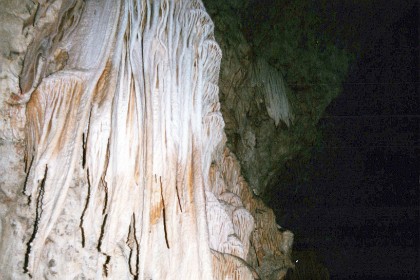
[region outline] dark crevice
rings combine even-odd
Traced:
[[[130,274],[133,276],[137,275],[135,274],[137,273],[133,272],[133,269],[131,265],[131,261],[134,249],[131,244],[131,235],[132,235],[134,230],[132,225],[130,225],[129,230],[127,237],[127,241],[126,242],[130,250],[128,258],[128,262]],[[132,222],[133,224],[133,219]],[[134,217],[134,214],[133,215]]]
[[[29,18],[25,19],[23,23],[22,31],[26,29],[29,26],[34,26],[35,20],[36,15],[39,9],[40,5],[38,4],[35,9],[35,11],[34,12],[33,8],[29,10],[31,11]]]
[[[134,240],[136,244],[137,251],[136,258],[136,274],[134,279],[138,279],[139,275],[139,253],[140,249],[139,242],[136,235],[136,223],[135,216],[133,213],[133,232]]]
[[[88,189],[85,206],[82,212],[82,214],[80,220],[80,224],[79,226],[81,230],[82,244],[83,249],[85,246],[85,235],[83,225],[85,213],[88,207],[89,201],[90,201],[91,189],[90,177],[89,172],[89,168],[87,168],[87,177]]]
[[[130,249],[129,257],[128,258],[129,262],[129,266],[130,272],[134,279],[138,279],[139,271],[139,241],[137,240],[136,233],[136,218],[134,213],[133,212],[132,218],[132,222],[130,226],[128,235],[127,240],[127,244],[129,245]],[[136,264],[134,269],[131,265],[131,260],[133,256],[133,253],[136,253]],[[134,244],[132,244],[132,241],[134,241]]]
[[[107,172],[109,163],[109,156],[110,152],[109,149],[110,143],[110,139],[108,138],[106,153],[106,160],[105,158],[106,165],[105,165],[103,174],[101,178],[101,183],[104,188],[105,196],[104,201],[104,205],[102,213],[104,215],[106,211],[108,202],[108,190],[107,183],[105,179],[105,176]]]
[[[82,148],[83,152],[82,155],[82,167],[85,168],[86,162],[86,142],[87,140],[85,136],[85,133],[83,133],[82,138]]]
[[[98,242],[97,250],[100,252],[102,250],[100,249],[101,247],[104,234],[105,227],[108,215],[105,215],[101,228],[100,236]]]
[[[27,189],[27,185],[29,177],[30,172],[28,171],[31,169],[34,159],[34,158],[33,156],[30,162],[29,166],[27,166],[27,162],[25,158],[25,170],[26,174],[24,183],[23,192],[24,195]],[[29,198],[29,203],[27,204],[30,204],[30,200]],[[30,199],[30,196],[29,197]]]
[[[83,152],[82,157],[82,165],[83,169],[85,168],[86,164],[87,145],[88,137],[89,137],[90,127],[92,112],[92,107],[89,113],[88,121],[88,125],[86,133],[87,134],[83,133],[82,136],[82,148]]]
[[[104,200],[104,206],[102,212],[103,215],[105,215],[107,207],[108,199],[108,190],[107,183],[104,178],[101,178],[101,182],[104,188],[105,195]]]
[[[103,275],[104,273],[105,277],[108,277],[108,270],[109,270],[108,266],[110,262],[111,258],[111,256],[107,255],[106,256],[106,260],[103,266]]]
[[[35,238],[38,231],[38,227],[42,213],[42,209],[43,199],[45,192],[45,184],[47,177],[48,170],[48,166],[46,164],[44,176],[41,182],[40,182],[37,200],[36,203],[36,209],[34,225],[34,229],[30,239],[27,243],[27,250],[25,255],[24,268],[24,273],[28,273],[31,278],[33,278],[32,277],[28,270],[29,261],[29,257],[32,249],[32,245],[31,245]]]
[[[29,171],[33,163],[34,158],[32,155],[32,158],[28,166],[28,153],[26,150],[26,156],[25,154],[24,159],[25,169],[24,169],[26,173],[29,173]],[[34,152],[33,150],[32,152]]]
[[[162,206],[163,223],[164,229],[164,233],[165,237],[166,245],[168,249],[170,248],[168,239],[167,230],[166,220],[165,205],[163,194],[163,190],[161,177],[159,177],[160,185],[161,194]]]

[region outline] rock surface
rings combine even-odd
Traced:
[[[0,267],[3,279],[120,279],[282,279],[291,265],[290,253],[294,235],[277,227],[274,215],[253,192],[242,176],[239,163],[227,147],[218,97],[218,82],[221,52],[213,36],[213,24],[200,1],[46,1],[2,1],[2,50],[1,57],[0,150],[1,154],[0,201],[1,220]],[[290,118],[266,106],[262,108],[275,125]],[[282,95],[261,94],[265,100],[278,100]],[[251,131],[247,140],[252,147],[255,140]]]
[[[209,12],[215,15],[214,19],[216,23],[216,37],[221,47],[224,57],[222,61],[220,80],[220,94],[223,116],[226,123],[226,130],[229,148],[238,156],[246,178],[255,194],[260,195],[265,192],[283,163],[293,155],[292,147],[289,134],[294,117],[293,109],[290,103],[286,86],[281,72],[267,63],[266,59],[255,56],[255,51],[243,35],[240,19],[234,17],[236,10],[238,14],[244,10],[247,2],[239,3],[227,3],[223,5],[216,1],[207,1],[209,5]]]
[[[320,138],[319,132],[316,126],[326,107],[339,92],[342,80],[347,70],[349,54],[334,45],[320,23],[322,20],[314,1],[228,1],[204,0],[208,11],[215,23],[215,36],[224,54],[219,81],[221,109],[226,125],[227,145],[240,161],[244,176],[256,194],[270,202],[270,193],[274,190],[283,192],[289,172],[295,166],[304,166],[309,160],[311,150]]]

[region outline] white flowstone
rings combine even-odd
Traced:
[[[258,279],[259,266],[269,267],[270,263],[263,263],[267,255],[285,271],[292,266],[287,256],[290,245],[282,246],[283,236],[276,228],[274,216],[259,199],[255,198],[240,174],[239,164],[225,147],[224,123],[218,98],[218,82],[221,52],[213,36],[213,24],[200,1],[192,0],[60,1],[42,1],[22,7],[23,2],[7,1],[1,22],[15,17],[17,21],[1,31],[7,41],[2,43],[16,46],[23,64],[12,62],[0,70],[3,75],[0,110],[4,120],[0,127],[1,170],[5,175],[1,178],[0,209],[1,216],[0,269],[5,279],[118,279]],[[1,53],[1,62],[11,53]],[[19,86],[16,73],[20,73]]]

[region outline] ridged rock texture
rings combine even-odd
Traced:
[[[200,1],[176,0],[84,1],[80,0],[30,1],[13,1],[1,0],[1,49],[0,150],[1,154],[0,203],[0,263],[1,279],[156,279],[282,279],[292,264],[289,259],[294,235],[276,225],[274,214],[253,193],[241,175],[238,161],[225,145],[224,123],[218,98],[218,83],[221,51],[213,36],[213,24]],[[268,114],[278,122],[283,116],[267,105]],[[280,97],[266,93],[267,100],[281,101]]]

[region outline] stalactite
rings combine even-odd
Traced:
[[[286,89],[284,84],[284,80],[281,74],[278,70],[271,66],[263,59],[259,59],[254,63],[252,65],[252,85],[262,92],[265,99],[266,108],[269,116],[275,121],[276,127],[281,119],[289,127],[293,120],[293,116],[286,93]]]

